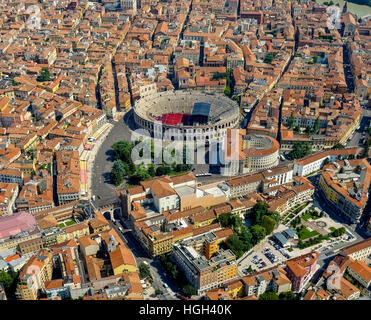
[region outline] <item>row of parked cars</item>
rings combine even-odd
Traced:
[[[256,255],[253,258],[253,263],[260,269],[266,266],[266,263],[260,258]]]
[[[266,247],[266,248],[263,249],[262,252],[268,259],[271,263],[275,263],[280,261],[280,259],[276,257],[274,253],[273,252],[272,253],[270,249]]]

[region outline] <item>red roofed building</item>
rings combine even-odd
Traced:
[[[315,251],[298,257],[290,260],[286,261],[286,267],[287,277],[291,280],[292,284],[292,292],[299,292],[303,289],[304,285],[308,282],[317,270],[318,268],[317,262],[320,255],[320,253]]]

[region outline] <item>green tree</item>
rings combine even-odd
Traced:
[[[114,169],[112,169],[110,174],[110,178],[113,184],[117,186],[121,184],[123,182],[123,178],[122,174],[118,171]]]
[[[262,293],[264,294],[259,295],[259,300],[279,300],[278,295],[276,293],[268,291],[269,292]]]
[[[320,126],[320,121],[319,117],[317,117],[314,124],[314,132],[317,133],[319,132]]]
[[[122,161],[120,160],[115,160],[113,165],[113,169],[119,172],[120,172],[120,173],[123,177],[127,175],[127,173],[124,165]]]
[[[239,239],[238,235],[234,234],[228,237],[226,243],[225,243],[227,247],[228,248],[235,254],[237,259],[241,257],[243,255],[245,247],[244,243]]]
[[[220,223],[222,227],[227,228],[232,227],[232,214],[230,213],[224,213],[220,215],[219,216],[217,219],[219,223]]]
[[[155,291],[155,295],[162,295],[163,293],[163,291],[159,289],[156,289]]]
[[[227,76],[226,73],[223,73],[217,72],[213,74],[212,80],[215,80],[226,79]]]
[[[12,80],[12,86],[18,86],[20,83],[13,79]]]
[[[48,163],[46,167],[47,170],[50,175],[52,172],[52,163]]]
[[[299,126],[295,126],[293,131],[295,132],[293,133],[300,134],[301,130]]]
[[[259,225],[253,225],[250,229],[250,231],[252,235],[252,241],[254,245],[255,245],[261,241],[261,240],[265,238],[266,234],[266,232],[265,228]]]
[[[288,117],[287,124],[289,129],[293,129],[295,122],[295,117],[294,117],[292,112],[289,118]]]
[[[313,129],[309,126],[308,125],[305,129],[305,133],[309,135],[310,134],[312,133]]]
[[[0,282],[4,287],[5,290],[9,290],[12,285],[14,280],[12,276],[7,272],[3,270],[1,271],[0,272]]]
[[[309,142],[307,141],[303,142],[305,143],[295,141],[293,144],[293,149],[288,153],[287,158],[290,160],[299,159],[311,154],[312,152],[311,146]]]
[[[280,220],[280,216],[278,212],[269,210],[269,206],[268,204],[261,201],[257,201],[257,202],[252,209],[250,214],[250,218],[252,222],[252,224],[261,224],[262,220],[262,218],[264,215],[272,217],[276,223],[277,224],[278,224]]]
[[[253,245],[252,242],[252,236],[251,232],[248,231],[246,227],[244,227],[240,233],[238,235],[240,240],[243,242],[244,246],[244,251],[247,251],[251,249]]]
[[[269,64],[271,64],[275,57],[275,53],[271,52],[268,52],[265,56],[264,61],[262,62]]]
[[[50,81],[52,77],[51,76],[49,69],[47,67],[43,67],[39,73],[38,78],[37,76],[37,81],[40,82]]]
[[[125,169],[128,175],[133,175],[136,171],[136,165],[131,161],[126,162],[128,163],[124,163]]]
[[[142,262],[139,266],[139,274],[142,279],[148,279],[152,280],[152,277],[151,272],[149,266],[143,263]]]
[[[272,218],[268,216],[264,215],[262,218],[262,227],[266,230],[266,234],[268,235],[272,233],[275,227],[276,223],[273,218]]]
[[[257,201],[257,202],[254,206],[251,211],[250,217],[253,224],[257,224],[261,223],[262,216],[267,212],[269,207],[268,204],[261,201]]]
[[[133,147],[129,142],[125,141],[120,141],[118,142],[117,142],[112,145],[112,149],[114,150],[114,155],[115,159],[118,159],[123,161],[123,163],[127,163],[132,162],[131,156],[131,152]]]
[[[345,234],[346,232],[346,231],[345,227],[341,227],[337,229],[335,229],[335,230],[331,232],[331,236],[335,237],[339,237]]]
[[[224,90],[224,94],[227,96],[230,96],[231,94],[231,87],[228,85],[227,84]]]
[[[156,175],[155,168],[154,164],[150,164],[148,167],[148,174],[152,177],[154,177]]]
[[[239,232],[241,230],[243,223],[242,225],[242,221],[240,217],[231,213],[223,213],[218,217],[218,221],[223,227],[228,228],[232,228],[237,232]]]
[[[182,289],[183,294],[187,297],[191,297],[192,295],[196,295],[197,293],[197,291],[195,287],[190,284],[186,284],[188,285],[185,285]]]
[[[160,165],[162,166],[157,167],[156,172],[156,176],[160,176],[169,174],[171,171],[171,167],[164,165]]]
[[[296,296],[292,291],[288,291],[284,292],[281,292],[278,297],[279,297],[279,300],[295,300]]]
[[[144,169],[142,165],[137,165],[136,168],[135,172],[133,174],[129,175],[129,179],[130,183],[136,185],[143,181],[150,179],[151,177],[147,170]]]

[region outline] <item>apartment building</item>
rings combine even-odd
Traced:
[[[333,205],[335,210],[346,218],[352,223],[358,223],[362,215],[368,200],[369,189],[371,182],[371,166],[366,159],[356,159],[350,160],[338,161],[324,166],[320,177],[319,184],[320,190],[328,202]]]
[[[16,294],[18,299],[23,300],[38,300],[39,290],[45,290],[45,282],[51,280],[52,275],[53,263],[53,256],[51,250],[43,250],[31,257],[27,263],[22,269],[19,276],[19,281],[17,285],[17,289]]]
[[[370,288],[371,284],[371,268],[363,262],[361,261],[354,261],[348,265],[347,270],[348,274],[366,289]]]
[[[267,189],[269,194],[266,198],[263,194],[264,201],[269,204],[270,210],[276,211],[281,214],[286,212],[297,205],[312,201],[312,197],[316,188],[311,184],[309,180],[304,177],[294,177],[294,181],[291,183],[284,184],[277,187],[272,187],[271,190]]]
[[[176,262],[183,271],[190,282],[197,290],[197,294],[202,294],[214,288],[220,287],[220,286],[237,278],[238,275],[236,258],[231,250],[227,250],[219,249],[215,246],[214,242],[216,238],[215,234],[211,233],[207,233],[207,234],[185,239],[173,245],[172,254]]]
[[[131,11],[133,15],[136,15],[137,9],[137,0],[120,0],[121,8],[123,10],[127,11]]]
[[[23,184],[23,179],[24,175],[22,171],[17,169],[4,169],[0,170],[0,182],[7,183],[15,183],[19,185],[21,187]]]
[[[40,251],[43,247],[43,241],[41,237],[37,238],[29,240],[19,243],[19,249],[22,254],[23,255],[24,255]]]
[[[300,292],[303,288],[310,280],[314,274],[318,269],[318,264],[317,264],[320,253],[316,251],[310,252],[304,255],[286,261],[286,265],[285,269],[287,277],[291,281],[292,285],[292,292]]]
[[[6,183],[0,182],[0,216],[7,215],[11,215],[13,212],[15,206],[15,202],[17,198],[19,190],[18,184],[14,183]]]
[[[350,257],[355,260],[365,261],[367,257],[371,256],[371,238],[367,239],[347,247],[342,250],[342,251],[345,255]]]
[[[65,150],[56,152],[57,172],[57,192],[59,206],[60,205],[79,200],[80,196],[80,162],[79,155],[78,151],[70,151]]]
[[[304,176],[317,171],[321,169],[325,163],[327,158],[329,162],[333,162],[339,160],[348,158],[351,155],[355,156],[358,152],[358,148],[347,148],[343,149],[328,150],[316,153],[308,156],[302,159],[294,161],[293,175]]]
[[[252,275],[245,276],[241,279],[244,284],[245,294],[248,297],[254,296],[258,297],[263,293],[268,291],[272,291],[276,293],[279,293],[291,290],[291,283],[290,279],[286,275],[286,271],[280,266],[276,266],[263,271],[251,274]]]
[[[278,185],[287,183],[292,181],[293,175],[293,170],[292,165],[288,164],[290,165],[280,166],[263,171],[251,174],[235,177],[228,180],[226,182],[230,188],[230,197],[238,197],[248,195],[257,192],[262,192],[270,188]]]

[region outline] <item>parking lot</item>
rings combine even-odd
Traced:
[[[278,264],[285,260],[287,260],[288,256],[284,256],[284,254],[277,248],[281,249],[277,245],[273,245],[273,242],[267,239],[261,243],[256,246],[251,253],[246,256],[246,258],[242,259],[239,264],[238,270],[241,275],[247,275],[248,273],[246,270],[250,265],[253,271],[260,271],[269,268]]]

